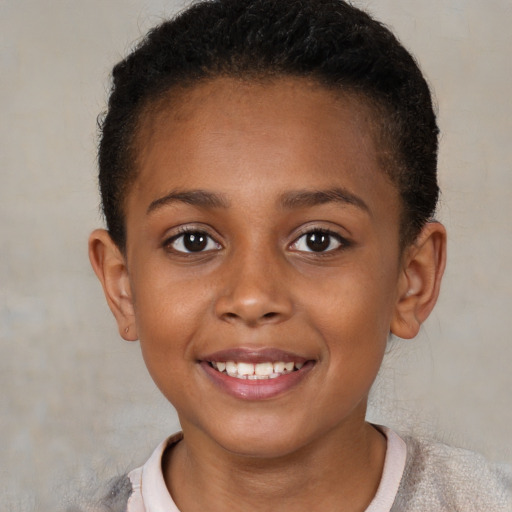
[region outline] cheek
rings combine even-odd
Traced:
[[[170,359],[177,366],[184,360],[192,359],[191,341],[210,316],[211,292],[202,279],[187,279],[183,272],[172,272],[164,265],[161,270],[155,265],[152,271],[137,279],[134,290],[135,302],[135,314],[138,333],[144,357],[148,365],[157,365],[169,364]]]
[[[196,337],[200,322],[200,318],[204,315],[199,294],[192,288],[182,288],[173,283],[167,286],[166,281],[160,279],[157,285],[150,287],[148,282],[148,293],[145,291],[138,296],[138,303],[140,307],[135,308],[136,320],[142,355],[148,371],[156,385],[167,399],[178,409],[185,407],[180,401],[181,397],[191,395],[188,387],[195,364],[192,340]]]
[[[362,262],[359,266],[354,265],[349,268],[335,269],[329,279],[324,280],[322,286],[309,286],[308,301],[309,307],[303,307],[315,316],[311,324],[316,325],[326,343],[327,355],[330,359],[330,365],[334,372],[342,372],[346,375],[357,376],[363,373],[376,374],[380,365],[387,343],[394,306],[395,277],[389,272],[380,272],[376,265],[369,266]],[[368,268],[374,269],[368,272]]]
[[[362,263],[334,269],[320,281],[305,282],[305,287],[309,292],[302,294],[308,305],[303,308],[314,311],[318,319],[317,324],[334,330],[339,329],[340,333],[350,331],[354,333],[360,332],[373,333],[373,337],[381,335],[387,336],[394,306],[396,283],[396,276],[389,272],[389,266],[384,266],[388,271],[380,271],[378,262],[372,262],[368,264]]]

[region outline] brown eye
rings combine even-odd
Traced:
[[[183,253],[196,253],[220,249],[222,247],[206,233],[199,231],[189,231],[173,237],[166,245],[176,252]]]
[[[342,239],[339,235],[326,231],[316,230],[304,234],[295,241],[292,246],[292,249],[303,252],[314,252],[318,253],[327,252],[337,249],[343,245]]]
[[[207,237],[201,233],[188,233],[183,236],[183,244],[186,250],[190,252],[198,252],[203,250],[206,248],[208,241]]]
[[[325,233],[317,232],[313,232],[315,233],[310,233],[306,235],[306,244],[308,248],[315,252],[322,252],[328,249],[331,243],[331,236]]]

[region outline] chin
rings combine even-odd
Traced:
[[[221,432],[210,434],[223,449],[237,456],[258,459],[274,459],[289,456],[303,448],[308,442],[308,437],[305,430],[281,421],[270,421],[266,422],[261,418],[253,421],[250,426],[245,423],[241,425],[237,424],[229,426],[224,423]]]

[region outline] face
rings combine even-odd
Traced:
[[[185,433],[190,432],[232,453],[262,456],[285,455],[335,432],[347,432],[362,426],[368,393],[381,363],[397,301],[399,273],[399,195],[378,165],[378,150],[373,141],[371,112],[354,98],[341,98],[318,86],[296,78],[267,83],[242,83],[226,78],[203,84],[183,93],[178,111],[162,104],[145,117],[138,135],[138,176],[126,200],[127,266],[136,327],[146,365],[156,384],[177,410]]]

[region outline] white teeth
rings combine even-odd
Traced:
[[[282,362],[283,361],[271,362],[266,362],[254,364],[250,363],[229,361],[225,362],[216,362],[212,361],[211,366],[222,373],[226,373],[231,377],[235,377],[240,379],[259,380],[272,379],[291,372],[295,369],[299,370],[303,367],[304,363]]]
[[[264,363],[260,363],[255,365],[255,372],[254,370],[255,375],[260,376],[268,376],[273,373],[273,364],[270,362],[266,362]]]
[[[273,367],[274,373],[283,373],[285,368],[285,363],[283,362],[277,362],[273,364]]]
[[[238,375],[238,372],[237,363],[231,361],[227,361],[229,362],[226,362],[226,371],[228,375],[233,377]]]
[[[250,376],[254,374],[255,372],[255,365],[250,363],[246,363],[240,362],[237,364],[238,370],[238,375],[245,375]],[[258,374],[257,371],[257,367],[260,365],[256,365],[256,374]]]

